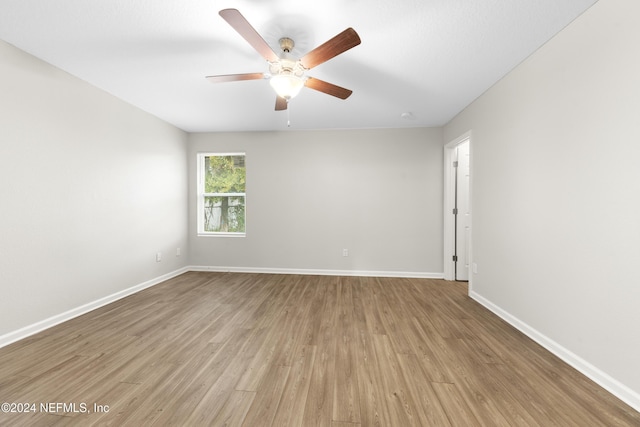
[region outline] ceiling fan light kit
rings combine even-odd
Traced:
[[[289,74],[280,74],[274,75],[270,78],[270,84],[278,96],[283,98],[288,101],[298,95],[304,85],[304,80],[300,77]]]
[[[290,53],[294,46],[294,42],[291,38],[283,37],[279,41],[282,51],[279,61],[269,62],[270,80],[270,84],[280,98],[281,97],[288,101],[296,96],[303,87],[306,80],[304,76],[306,70],[303,66],[300,61],[292,57]]]
[[[267,78],[277,95],[275,110],[287,110],[288,101],[298,95],[303,87],[307,87],[341,99],[346,99],[351,95],[352,91],[318,79],[306,76],[306,72],[312,68],[360,44],[361,40],[356,32],[350,27],[305,55],[301,58],[294,58],[290,53],[295,45],[294,41],[288,37],[283,37],[278,40],[282,53],[278,56],[237,9],[224,9],[219,12],[220,16],[240,34],[269,64],[269,73],[253,73],[229,75],[207,76],[208,80],[213,83],[218,83],[234,81],[262,79]]]

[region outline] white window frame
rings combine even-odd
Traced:
[[[246,185],[244,193],[204,193],[205,171],[205,157],[218,156],[244,156],[246,166],[246,153],[242,152],[205,152],[197,154],[197,236],[202,237],[246,237],[247,214],[246,205],[247,201],[246,194]],[[243,196],[245,201],[245,232],[212,232],[204,230],[204,198],[212,196]]]

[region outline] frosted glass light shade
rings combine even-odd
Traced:
[[[288,74],[280,74],[272,76],[270,80],[270,84],[277,94],[281,97],[288,100],[295,97],[300,91],[304,85],[304,80],[301,78],[294,75]]]

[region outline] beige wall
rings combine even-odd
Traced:
[[[398,130],[306,131],[191,134],[189,141],[190,187],[190,206],[195,206],[196,152],[246,152],[247,176],[247,236],[243,238],[219,237],[196,237],[196,210],[190,213],[191,264],[199,266],[338,272],[383,273],[442,276],[442,130],[425,128]],[[342,257],[343,248],[349,249],[349,257]]]
[[[640,229],[640,53],[640,2],[633,0],[605,0],[596,4],[445,126],[445,142],[472,130],[473,194],[473,256],[479,270],[472,278],[473,293],[526,328],[592,375],[640,409],[640,289],[638,277]]]
[[[37,323],[186,266],[187,257],[175,258],[176,246],[187,249],[187,170],[185,133],[1,41],[0,43],[0,346],[6,334]],[[156,251],[164,251],[163,262],[155,263]]]

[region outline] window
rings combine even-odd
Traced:
[[[198,153],[198,199],[197,203],[198,215],[198,235],[222,235],[245,236],[245,202],[246,198],[245,187],[246,174],[244,153]]]

